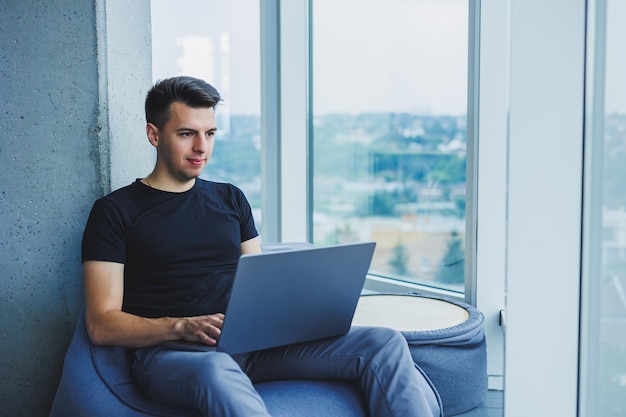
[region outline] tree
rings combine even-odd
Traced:
[[[449,284],[462,284],[464,281],[464,253],[463,242],[456,231],[452,231],[451,236],[447,243],[447,250],[440,264],[439,270],[437,274],[437,280],[442,283]]]
[[[392,272],[398,275],[407,275],[408,270],[407,266],[408,262],[408,255],[405,247],[399,239],[393,249],[392,256],[388,263],[390,267]]]

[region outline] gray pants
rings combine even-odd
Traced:
[[[371,417],[398,417],[402,416],[439,417],[443,415],[439,398],[428,380],[414,364],[404,337],[397,331],[384,328],[352,328],[346,335],[255,352],[248,354],[231,356],[221,352],[194,352],[174,350],[162,347],[138,349],[133,366],[133,374],[139,386],[152,400],[170,405],[201,410],[202,416],[269,416],[268,412],[261,398],[254,388],[253,383],[262,381],[296,379],[340,379],[354,381],[361,388]]]

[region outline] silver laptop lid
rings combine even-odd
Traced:
[[[374,242],[359,243],[307,248],[240,256],[222,331],[217,349],[232,354],[252,351],[344,334],[349,329],[370,264],[375,246]]]

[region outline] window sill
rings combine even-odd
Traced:
[[[391,293],[418,293],[424,295],[446,297],[458,301],[464,302],[465,298],[464,294],[460,292],[404,281],[373,275],[367,275],[364,287],[364,291]]]

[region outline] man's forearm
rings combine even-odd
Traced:
[[[180,327],[177,323],[180,319],[166,317],[162,318],[146,318],[119,311],[109,311],[100,314],[91,316],[87,312],[87,328],[90,339],[96,345],[122,346],[132,348],[136,348],[156,345],[166,341],[179,339],[184,337],[180,331]]]
[[[168,317],[158,318],[146,318],[130,314],[117,310],[112,310],[95,315],[90,315],[87,309],[87,328],[91,342],[97,345],[122,346],[132,348],[138,348],[156,345],[168,341],[182,339],[208,345],[215,345],[220,335],[224,319],[224,315],[220,313],[193,317],[173,318]]]

